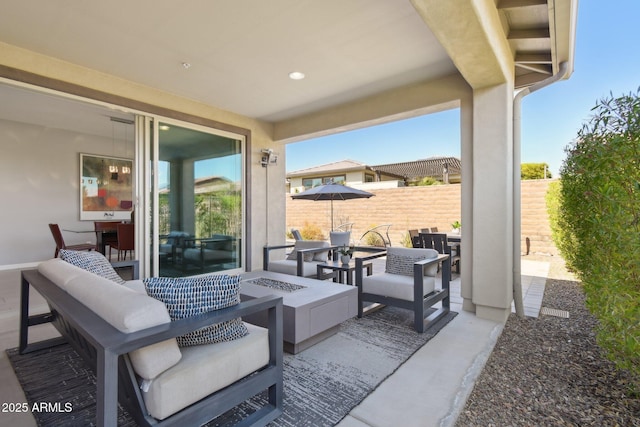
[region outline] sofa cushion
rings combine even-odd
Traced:
[[[270,261],[269,263],[268,270],[274,272],[292,275],[297,275],[297,262],[289,260],[279,260],[277,261]],[[303,277],[316,277],[317,273],[317,266],[320,262],[313,261],[309,262],[303,262]]]
[[[138,279],[134,279],[136,280],[130,280],[126,282],[122,285],[138,293],[142,294],[147,295],[145,286],[143,281]]]
[[[294,247],[293,251],[288,255],[287,260],[297,260],[297,250],[312,249],[330,247],[329,243],[325,241],[315,240],[297,240]],[[329,250],[326,251],[315,252],[309,253],[304,253],[303,258],[304,262],[318,261],[327,262]]]
[[[86,276],[88,272],[87,271],[76,266],[68,263],[59,258],[53,258],[39,264],[37,268],[39,272],[65,291],[67,283],[76,277],[81,275]]]
[[[364,293],[368,293],[390,297],[409,301],[413,301],[414,297],[414,277],[398,274],[381,273],[370,276],[363,277],[362,282],[362,288]],[[425,296],[434,291],[435,287],[435,277],[424,277],[423,282],[423,293]]]
[[[249,334],[236,340],[207,345],[194,346],[182,349],[183,356],[180,362],[157,377],[143,388],[143,395],[147,409],[154,418],[161,420],[202,399],[212,393],[225,387],[267,365],[269,360],[268,330],[250,324],[246,324]]]
[[[60,258],[67,262],[97,275],[113,281],[120,284],[124,284],[125,280],[120,277],[105,256],[99,252],[95,251],[77,251],[62,249],[60,251]]]
[[[438,257],[438,252],[431,249],[409,248],[387,248],[386,266],[385,273],[409,276],[413,277],[413,273],[414,263],[426,259],[432,259]],[[424,274],[430,276],[435,276],[435,271],[431,268]]]
[[[172,320],[185,318],[235,305],[240,302],[239,289],[240,276],[219,275],[213,274],[209,275],[184,278],[168,278],[164,277],[148,278],[144,280],[147,293],[165,304]],[[177,338],[178,345],[184,347],[218,342],[229,341],[245,336],[248,332],[242,320],[238,318],[202,328]]]
[[[148,296],[88,272],[83,273],[70,280],[66,285],[67,292],[114,327],[124,333],[130,333],[170,322],[171,319],[164,304]],[[135,372],[143,378],[152,379],[179,361],[182,356],[175,339],[169,339],[134,351],[129,354]]]

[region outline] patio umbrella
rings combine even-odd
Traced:
[[[333,200],[345,200],[363,198],[371,198],[374,194],[361,190],[335,183],[330,183],[328,184],[320,185],[300,193],[292,195],[292,199],[302,199],[318,201],[319,200],[331,200],[331,230],[333,230]]]

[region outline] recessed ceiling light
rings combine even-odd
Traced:
[[[294,80],[300,80],[305,78],[305,74],[301,72],[297,71],[292,71],[294,72],[289,73],[289,78],[293,79]]]
[[[191,64],[187,62],[182,62],[182,65],[185,69],[189,69],[191,66]]]

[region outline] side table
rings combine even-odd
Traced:
[[[346,275],[346,284],[350,285],[354,285],[355,260],[352,259],[348,264],[344,264],[340,261],[329,261],[317,265],[317,280],[323,280],[329,277],[333,277],[335,282],[336,281],[344,284],[344,278]],[[372,275],[373,269],[372,261],[367,263],[363,263],[363,268],[366,268],[367,274],[368,276]],[[324,270],[331,270],[332,274],[326,275]]]

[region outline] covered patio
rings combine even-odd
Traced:
[[[460,295],[460,276],[455,275],[451,285],[451,310],[460,313],[433,338],[388,378],[341,422],[339,426],[395,425],[402,413],[402,424],[409,426],[454,426],[459,413],[463,410],[467,396],[471,393],[475,380],[480,373],[503,327],[503,323],[481,319],[462,310],[462,299]],[[0,345],[3,349],[15,347],[18,341],[19,307],[19,270],[0,271],[0,298]],[[549,266],[546,262],[524,261],[523,266],[523,282],[527,315],[536,317],[539,313],[542,294]],[[9,363],[6,353],[2,351],[0,359],[0,396],[4,402],[24,402],[24,395]],[[5,424],[19,427],[32,427],[37,424],[30,413],[3,413],[0,418]],[[34,338],[38,340],[58,336],[52,327],[37,329]],[[37,312],[46,310],[46,303],[36,295],[30,307]],[[384,263],[375,266],[375,270],[384,269]]]
[[[519,307],[523,271],[520,261],[520,103],[524,95],[572,75],[578,0],[423,0],[302,2],[291,0],[245,3],[233,1],[199,2],[185,6],[166,1],[90,3],[73,0],[64,6],[28,0],[6,5],[0,18],[0,84],[37,93],[43,106],[47,98],[61,98],[135,118],[136,135],[130,147],[136,173],[135,197],[136,251],[144,275],[151,276],[160,258],[157,207],[153,202],[161,189],[149,179],[160,158],[154,156],[153,135],[159,135],[158,125],[167,123],[229,138],[238,148],[238,187],[242,197],[232,272],[260,270],[263,246],[282,244],[285,239],[285,145],[325,135],[459,107],[462,162],[462,216],[466,257],[459,279],[459,315],[436,339],[445,341],[424,347],[405,367],[424,385],[435,379],[456,399],[467,368],[486,358],[515,301]],[[19,98],[4,98],[0,110],[0,131],[11,136],[0,141],[6,163],[0,175],[8,190],[4,202],[6,216],[14,219],[0,246],[3,275],[34,266],[52,256],[50,235],[42,230],[54,214],[61,223],[82,224],[77,218],[76,152],[86,152],[84,134],[71,140],[69,155],[46,143],[52,129],[59,130],[70,117],[63,111],[36,111],[36,103],[24,105]],[[461,363],[464,371],[432,372],[418,361],[430,366],[435,358],[455,353],[466,336],[469,359]],[[350,426],[368,422],[360,415],[344,421]],[[108,134],[101,147],[108,152],[116,143]],[[456,418],[450,404],[438,419]],[[391,381],[409,382],[399,371]],[[4,364],[2,375],[11,379],[12,373]],[[39,133],[21,127],[38,124]],[[2,336],[13,337],[9,325]],[[46,138],[29,140],[35,133]]]

